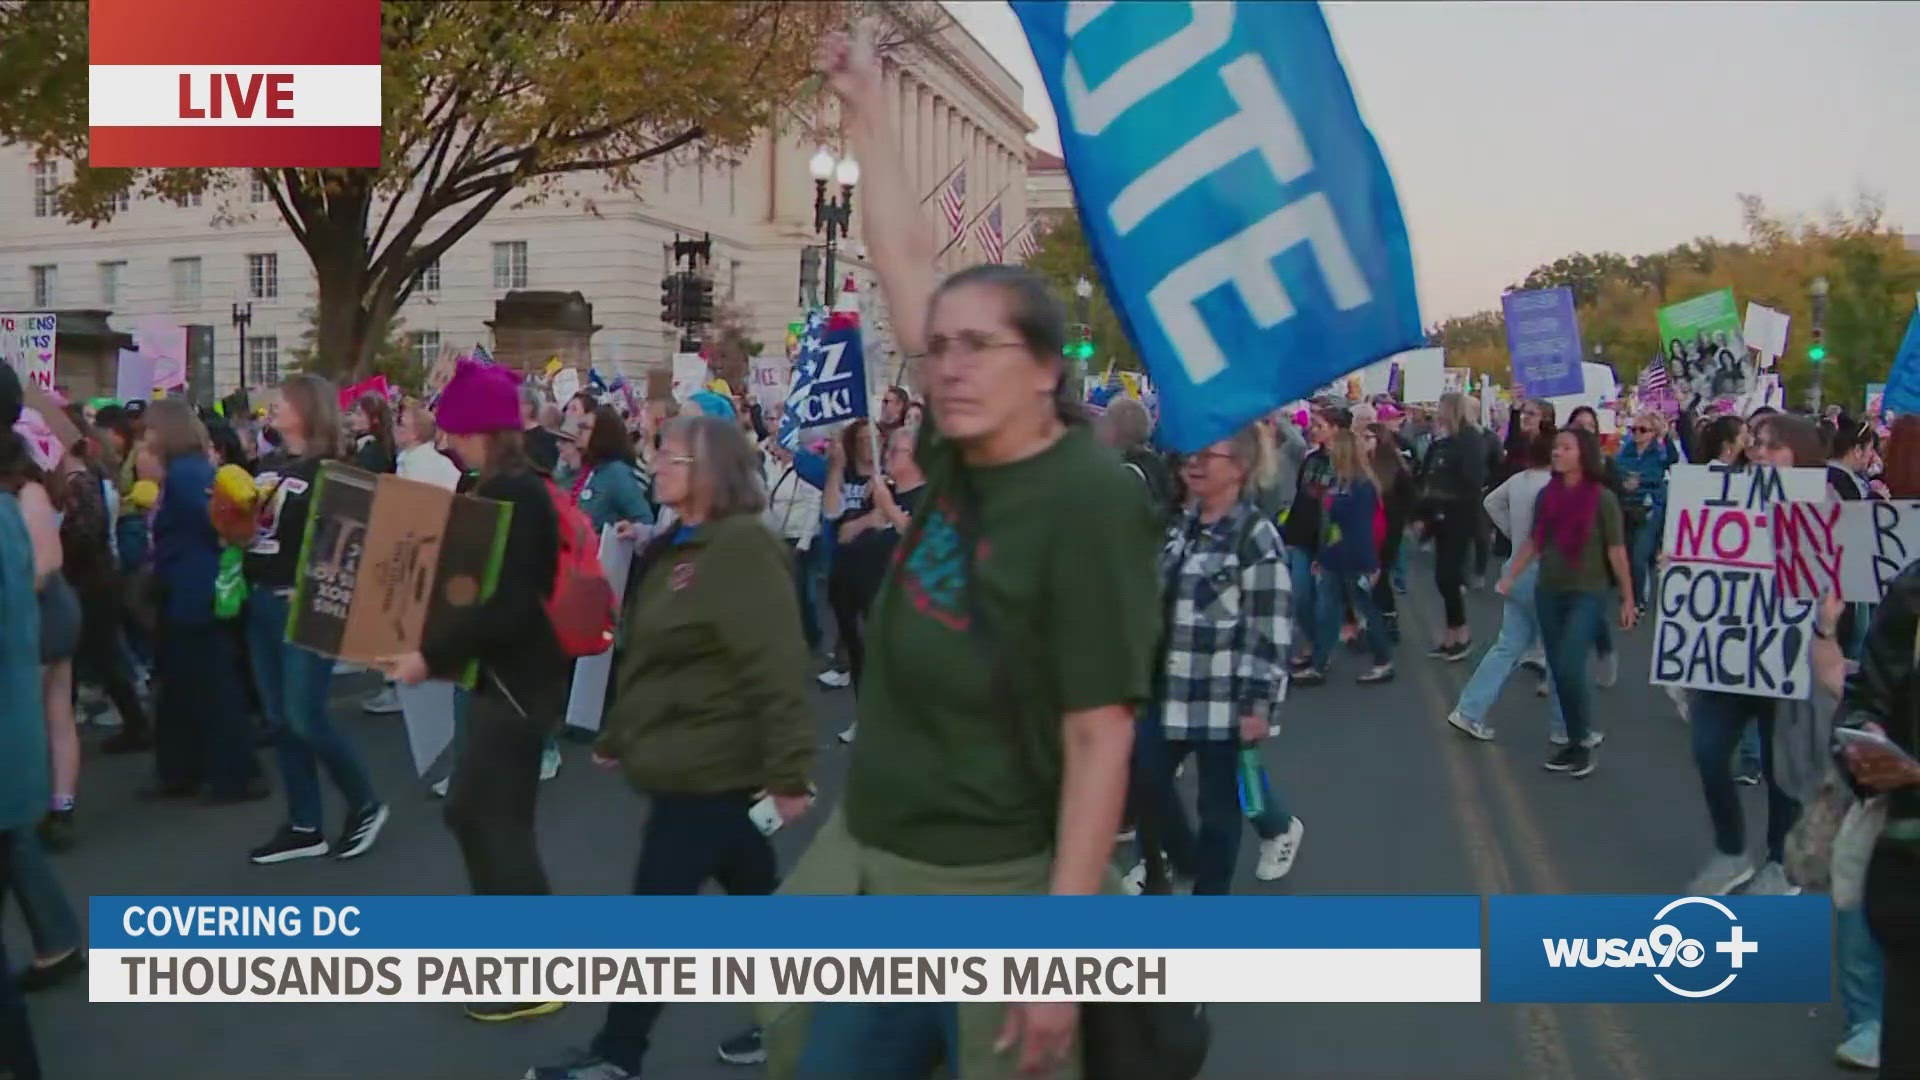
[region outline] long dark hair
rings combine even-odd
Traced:
[[[1569,425],[1561,429],[1560,433],[1574,438],[1578,446],[1582,479],[1590,482],[1604,483],[1606,479],[1606,466],[1598,437],[1592,432]]]
[[[1078,382],[1063,355],[1067,324],[1063,308],[1042,277],[1023,267],[1001,264],[978,264],[955,273],[942,281],[929,301],[929,314],[945,294],[957,288],[976,286],[995,290],[1007,301],[1009,326],[1039,363],[1054,367],[1060,373],[1054,396],[1055,413],[1063,423],[1086,423],[1087,416],[1079,398]]]
[[[584,445],[586,460],[594,465],[610,461],[622,461],[630,465],[636,464],[633,442],[626,432],[623,419],[614,407],[602,404],[592,408],[589,414],[589,427]]]
[[[391,407],[385,395],[377,390],[370,390],[363,393],[355,404],[355,408],[365,416],[368,424],[368,433],[379,447],[385,459],[390,462],[396,458],[397,446],[394,435]]]

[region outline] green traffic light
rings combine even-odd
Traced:
[[[1826,357],[1826,350],[1823,344],[1814,344],[1809,346],[1808,351],[1809,360],[1813,363],[1817,364],[1823,362]]]

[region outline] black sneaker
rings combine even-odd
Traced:
[[[383,803],[377,803],[351,815],[342,834],[336,859],[347,860],[363,854],[373,846],[389,817],[389,807]]]
[[[762,1028],[755,1026],[744,1031],[720,1044],[717,1051],[720,1060],[731,1065],[746,1066],[764,1064],[767,1060],[767,1053],[764,1044]]]
[[[1428,650],[1426,655],[1430,658],[1447,660],[1452,658],[1455,647],[1451,644],[1439,644]]]
[[[32,993],[51,988],[85,971],[87,960],[85,951],[75,948],[60,959],[50,964],[33,964],[17,972],[15,976],[17,985],[22,992]]]
[[[1593,771],[1592,753],[1587,748],[1569,746],[1555,754],[1544,766],[1549,771],[1560,772],[1576,778],[1585,777]]]
[[[1460,642],[1442,655],[1443,659],[1449,662],[1457,662],[1467,659],[1473,651],[1473,645],[1470,641]]]
[[[324,856],[329,852],[329,846],[320,830],[297,830],[290,826],[283,826],[268,842],[252,850],[249,860],[257,865],[268,865],[305,858]]]
[[[1299,672],[1311,669],[1313,665],[1313,661],[1310,655],[1292,657],[1287,663],[1291,672]]]
[[[1544,678],[1547,673],[1544,662],[1536,658],[1530,657],[1525,657],[1518,661],[1518,666],[1534,673]]]
[[[1326,676],[1324,671],[1310,667],[1297,670],[1291,676],[1291,685],[1295,687],[1308,687],[1321,685],[1326,682]]]
[[[69,808],[64,810],[51,810],[40,823],[38,829],[40,839],[43,846],[49,852],[63,852],[72,848],[76,841],[74,810]]]

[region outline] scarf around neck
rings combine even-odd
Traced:
[[[1598,482],[1585,479],[1570,484],[1557,474],[1541,492],[1534,527],[1536,545],[1543,548],[1549,543],[1553,544],[1569,563],[1577,563],[1594,526],[1602,488]]]

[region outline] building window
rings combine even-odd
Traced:
[[[110,198],[112,210],[116,213],[124,213],[129,209],[131,200],[130,191],[123,190]]]
[[[420,271],[416,284],[416,290],[423,293],[436,294],[441,290],[441,263],[437,258]]]
[[[729,261],[729,271],[727,295],[727,300],[731,302],[737,300],[737,289],[739,281],[741,266],[741,260],[734,259]]]
[[[270,199],[267,182],[257,174],[250,177],[249,198],[250,203],[267,203]]]
[[[251,386],[266,387],[277,385],[280,380],[277,336],[253,336],[247,339],[248,365],[250,372]]]
[[[56,303],[57,289],[57,267],[53,265],[37,265],[31,267],[32,303],[35,308],[44,309],[52,307]]]
[[[111,306],[118,304],[120,297],[121,285],[126,265],[125,261],[109,261],[99,263],[101,301],[104,305]]]
[[[250,299],[278,299],[278,290],[277,254],[255,254],[247,256],[249,295]]]
[[[169,263],[172,288],[172,298],[175,303],[197,303],[201,298],[201,259],[197,257],[171,259]]]
[[[33,198],[33,217],[50,217],[56,214],[55,190],[58,183],[58,163],[53,161],[37,161],[30,164]]]
[[[439,331],[418,331],[410,335],[412,359],[421,371],[428,370],[438,358],[441,347],[441,335]]]
[[[528,284],[528,259],[527,242],[522,241],[497,242],[492,245],[493,285],[495,289],[525,289]]]

